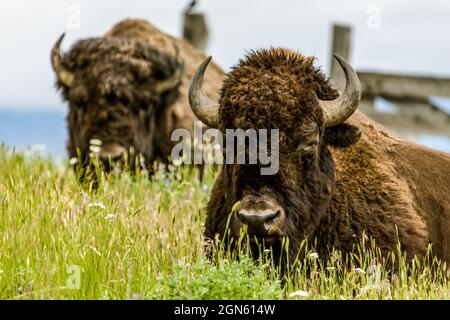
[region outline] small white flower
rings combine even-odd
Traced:
[[[174,166],[180,166],[183,162],[184,161],[180,158],[175,158],[177,159],[173,159],[173,161],[172,161]]]
[[[115,218],[115,215],[113,214],[108,214],[104,216],[105,221],[106,220],[110,220]]]
[[[72,165],[74,165],[78,163],[78,158],[74,157],[73,157],[69,160],[69,164]]]
[[[90,145],[95,146],[100,146],[102,145],[102,141],[98,139],[91,139],[90,141]]]
[[[300,290],[293,292],[290,294],[289,293],[289,297],[293,298],[298,297],[304,297],[304,298],[309,296],[309,292],[303,290]]]
[[[94,153],[99,153],[101,151],[101,147],[96,145],[90,145],[89,150]]]
[[[365,274],[366,273],[363,269],[359,268],[353,268],[353,272],[354,271],[361,274]]]
[[[94,207],[102,209],[106,209],[106,207],[103,203],[99,202],[92,202],[94,203],[89,203],[88,208],[92,208]]]
[[[311,259],[315,259],[319,258],[319,257],[318,253],[314,252],[313,252],[309,254],[309,256]]]

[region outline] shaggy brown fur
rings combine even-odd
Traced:
[[[384,253],[395,250],[398,240],[410,258],[423,255],[429,242],[433,244],[434,253],[450,262],[450,155],[431,150],[393,137],[378,125],[357,111],[346,123],[328,129],[324,128],[322,111],[319,106],[317,97],[323,100],[336,99],[337,93],[322,73],[313,66],[314,58],[308,58],[286,49],[270,49],[251,53],[228,74],[222,89],[220,101],[220,129],[231,128],[278,128],[280,132],[280,171],[274,176],[261,176],[258,166],[252,165],[224,165],[215,183],[208,206],[205,236],[209,239],[217,237],[223,238],[228,218],[231,212],[230,228],[232,237],[237,238],[242,227],[235,213],[231,213],[233,205],[245,196],[270,197],[282,205],[286,213],[283,225],[290,240],[291,257],[298,253],[300,242],[304,239],[312,240],[316,239],[319,253],[325,256],[332,247],[347,251],[364,236],[374,238]],[[273,243],[274,252],[279,249],[280,241]]]
[[[170,135],[175,128],[186,128],[192,132],[195,117],[189,107],[187,93],[189,84],[196,67],[205,57],[202,53],[191,47],[186,41],[167,35],[144,20],[124,20],[116,25],[103,37],[84,40],[77,42],[68,53],[64,55],[62,63],[75,75],[74,84],[69,88],[59,84],[65,100],[69,102],[70,108],[68,118],[69,141],[67,146],[70,157],[76,157],[78,148],[84,160],[88,156],[90,139],[99,139],[106,143],[111,142],[118,143],[127,149],[133,147],[136,152],[143,155],[149,168],[156,159],[166,161],[175,142],[171,142]],[[180,58],[184,61],[185,71],[183,80],[177,88],[162,94],[157,94],[152,89],[157,82],[172,75],[178,66],[174,44],[178,46]],[[218,95],[224,72],[214,63],[207,76],[206,91],[213,97]]]

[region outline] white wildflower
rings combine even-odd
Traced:
[[[313,252],[309,254],[309,256],[311,259],[315,259],[319,258],[319,257],[318,253],[314,252]]]
[[[303,290],[300,290],[293,292],[290,294],[289,295],[290,298],[301,297],[305,298],[309,296],[309,292]]]
[[[361,274],[365,274],[366,273],[365,270],[364,270],[361,268],[353,268],[352,270],[356,272]]]
[[[136,294],[135,293],[131,299],[134,300],[140,300],[141,299],[141,295],[137,293]]]
[[[184,161],[180,158],[176,158],[175,160],[174,158],[172,162],[174,166],[180,166],[183,162]]]
[[[74,165],[78,163],[78,158],[74,157],[73,157],[69,160],[69,164],[72,165]]]
[[[91,139],[90,141],[90,145],[95,146],[100,146],[102,145],[102,141],[98,139]]]
[[[94,153],[99,153],[101,151],[101,147],[96,145],[90,145],[89,150]]]
[[[93,203],[89,203],[88,208],[95,208],[106,209],[106,207],[103,203],[99,202],[91,202]]]

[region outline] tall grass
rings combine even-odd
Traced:
[[[450,299],[447,266],[430,256],[423,261],[406,261],[400,250],[387,258],[380,255],[375,246],[362,246],[352,254],[334,253],[326,264],[311,248],[303,259],[297,262],[283,278],[268,257],[256,263],[244,253],[239,260],[217,247],[216,263],[210,263],[204,256],[203,232],[205,216],[205,208],[214,178],[214,172],[208,171],[202,184],[198,179],[198,172],[184,168],[172,168],[168,171],[159,170],[151,180],[143,170],[133,177],[126,172],[113,173],[100,179],[96,191],[79,185],[76,175],[69,164],[59,165],[51,159],[15,152],[3,146],[0,150],[0,299],[257,299]],[[400,269],[393,275],[389,270],[394,258]]]

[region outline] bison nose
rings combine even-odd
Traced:
[[[125,148],[122,146],[116,143],[106,143],[102,145],[101,150],[99,155],[102,160],[106,162],[120,160],[125,153]]]
[[[238,216],[240,221],[245,224],[262,224],[267,223],[274,219],[280,215],[280,211],[274,212],[261,212],[263,213],[254,212],[250,213],[245,210],[241,210],[243,211],[239,211]]]
[[[262,211],[252,211],[250,212],[246,210],[240,210],[237,215],[240,222],[247,225],[248,227],[249,234],[260,235],[266,235],[269,230],[271,225],[279,219],[281,212],[279,211],[271,211],[273,210],[267,211],[268,210]]]

